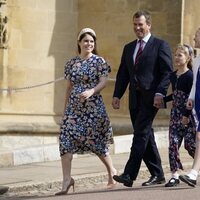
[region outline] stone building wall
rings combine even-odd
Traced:
[[[7,60],[7,65],[4,71],[4,75],[0,81],[1,86],[8,87],[17,87],[33,85],[53,80],[59,77],[63,76],[63,67],[66,61],[76,53],[76,39],[77,33],[81,28],[86,27],[94,28],[97,34],[99,53],[108,60],[112,68],[111,78],[114,79],[118,68],[123,47],[128,42],[135,39],[132,24],[132,14],[139,9],[148,9],[152,14],[153,21],[152,32],[156,35],[168,41],[172,47],[180,41],[181,23],[182,0],[173,1],[171,0],[139,0],[100,0],[96,1],[92,0],[31,0],[27,1],[21,0],[7,0],[9,24],[9,48],[6,50],[8,55]],[[52,120],[58,122],[62,112],[65,89],[64,88],[64,81],[54,84],[18,93],[1,94],[0,107],[1,117],[9,114],[9,117],[21,118],[28,117],[34,121],[33,118],[37,121],[41,117],[42,120]],[[114,81],[110,81],[107,88],[103,92],[106,105],[109,113],[111,117],[128,115],[127,105],[128,103],[126,94],[122,101],[122,107],[120,111],[114,111],[111,107],[111,103]]]
[[[63,76],[64,66],[66,61],[75,54],[76,48],[75,42],[78,29],[78,15],[77,0],[7,0],[8,32],[8,48],[0,49],[0,88],[8,88],[30,86],[50,81]],[[38,145],[57,144],[57,134],[59,130],[58,124],[60,120],[61,113],[63,112],[64,102],[65,86],[64,81],[58,83],[32,89],[24,90],[20,92],[0,92],[0,162],[3,163],[8,161],[9,164],[13,162],[13,154],[9,152],[3,157],[1,153],[7,150],[19,148],[30,147]]]
[[[78,27],[77,23],[78,19],[77,0],[58,0],[30,0],[26,1],[22,0],[7,0],[8,22],[8,34],[9,40],[7,49],[1,49],[1,54],[8,55],[3,59],[7,59],[6,64],[2,67],[1,74],[0,86],[6,88],[11,88],[36,85],[50,81],[63,76],[63,71],[66,60],[73,56],[76,48],[75,44]],[[41,122],[46,120],[50,120],[60,114],[63,107],[65,89],[63,82],[56,83],[33,89],[26,90],[22,92],[15,92],[9,93],[5,92],[0,94],[0,117],[4,119],[9,115],[9,118],[15,117],[10,121],[14,122],[21,118],[26,122],[25,118],[31,118],[31,120]]]
[[[90,26],[96,30],[97,36],[98,47],[100,54],[108,60],[111,65],[112,69],[111,78],[115,78],[116,73],[119,65],[122,52],[123,48],[126,43],[131,41],[136,38],[133,31],[132,18],[133,14],[138,10],[143,9],[149,10],[152,15],[152,33],[168,41],[171,47],[180,42],[181,25],[182,7],[182,0],[175,0],[177,1],[169,0],[112,0],[114,1],[106,0],[99,0],[94,2],[93,0],[78,0],[78,12],[79,10],[78,25],[79,29],[86,26]],[[111,105],[114,82],[110,81],[108,86],[103,92],[107,108],[111,116],[120,117],[128,116],[128,102],[127,93],[122,99],[122,106],[120,110],[114,111]],[[162,110],[158,113],[161,118],[165,118],[168,116],[169,110]]]
[[[183,16],[182,20],[183,20],[182,34],[182,38],[183,42],[191,45],[194,46],[194,36],[196,31],[200,26],[199,14],[200,4],[199,5],[200,1],[198,0],[193,0],[192,2],[189,0],[185,0],[185,3],[183,9]],[[199,54],[199,50],[197,50],[198,55]]]
[[[120,133],[130,133],[130,124],[128,120],[128,102],[127,93],[123,96],[120,110],[114,111],[111,106],[112,96],[115,80],[116,73],[118,68],[123,47],[128,42],[135,39],[132,22],[133,13],[140,9],[145,9],[151,12],[153,21],[152,28],[153,34],[168,41],[172,49],[179,42],[192,43],[195,31],[199,25],[199,0],[85,0],[0,0],[7,3],[7,7],[6,11],[8,18],[8,48],[0,49],[0,88],[7,88],[29,86],[47,82],[63,76],[63,70],[66,61],[77,53],[77,42],[76,44],[77,33],[84,27],[91,27],[97,32],[97,43],[99,54],[105,58],[111,65],[112,71],[107,88],[102,92],[106,106],[114,128],[121,126]],[[27,153],[26,158],[31,162],[38,162],[38,154],[44,155],[48,154],[45,160],[50,160],[50,158],[58,148],[57,141],[57,136],[59,129],[59,124],[64,105],[65,87],[65,82],[61,81],[57,83],[20,92],[5,92],[0,91],[0,162],[3,166],[18,163],[24,163],[25,152],[24,148],[39,146],[38,150],[29,149],[31,153]],[[159,111],[157,124],[160,126],[165,118],[168,123],[169,109]],[[22,154],[18,151],[14,153],[14,149],[22,148]],[[47,146],[52,143],[54,146]]]
[[[67,60],[76,54],[76,39],[78,31],[85,27],[91,27],[97,32],[97,43],[99,52],[110,64],[112,68],[111,79],[103,93],[107,109],[111,118],[120,117],[128,117],[128,104],[127,93],[122,100],[122,108],[118,111],[114,111],[111,106],[113,88],[115,76],[118,68],[123,47],[128,42],[135,39],[132,22],[132,17],[134,12],[140,9],[146,9],[151,12],[153,21],[152,28],[153,34],[168,41],[172,49],[175,45],[183,40],[191,42],[192,38],[191,35],[198,24],[198,0],[161,0],[7,0],[8,26],[8,38],[9,40],[7,49],[0,49],[0,87],[20,87],[38,84],[50,81],[63,76],[64,65]],[[55,133],[58,129],[58,124],[63,111],[63,107],[65,90],[65,84],[63,80],[61,82],[21,92],[16,92],[10,93],[4,92],[0,92],[0,128],[2,132],[24,131],[25,132],[51,132]],[[159,117],[164,118],[168,116],[169,110],[165,110],[159,112]]]

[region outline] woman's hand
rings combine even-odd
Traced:
[[[87,90],[81,93],[80,95],[80,99],[86,100],[87,99],[92,96],[95,92],[95,89],[93,88],[88,90]]]

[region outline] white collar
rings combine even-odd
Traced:
[[[151,33],[149,32],[143,39],[142,37],[142,41],[146,43],[147,43],[150,37],[151,37]],[[137,43],[139,40],[141,39],[137,39]]]

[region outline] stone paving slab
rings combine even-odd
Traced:
[[[0,168],[0,185],[5,185],[10,187],[9,192],[1,196],[8,197],[15,197],[21,195],[31,195],[35,194],[40,195],[54,194],[56,192],[60,190],[62,177],[61,165],[60,161],[56,161],[50,162],[37,163],[26,165],[16,166],[12,167]],[[76,191],[83,191],[87,189],[96,188],[102,188],[106,186],[107,174],[104,166],[101,162],[96,156],[92,155],[86,155],[82,156],[79,156],[73,159],[72,164],[72,176],[74,177],[76,184]],[[113,160],[114,165],[118,171],[118,173],[121,173],[127,160],[129,155],[127,152],[123,154],[115,154],[111,155]],[[160,153],[161,153],[162,160],[164,171],[165,169],[166,178],[170,176],[169,170],[168,159],[168,154],[166,149],[161,149]],[[185,150],[181,149],[181,159],[186,169],[190,168],[192,164],[192,158],[190,158]],[[136,180],[134,184],[139,184],[142,180],[146,179],[150,176],[144,164],[142,164],[138,180]]]

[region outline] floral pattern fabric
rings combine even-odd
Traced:
[[[85,153],[92,152],[98,155],[106,155],[108,152],[108,145],[113,143],[113,139],[112,130],[109,118],[106,112],[105,106],[102,97],[100,93],[92,95],[89,99],[84,100],[79,97],[79,94],[88,89],[94,88],[99,82],[101,76],[107,76],[111,72],[110,67],[103,58],[96,55],[92,55],[89,59],[83,60],[78,56],[72,59],[66,64],[65,69],[65,78],[70,80],[73,86],[68,102],[61,126],[59,139],[60,143],[60,154],[62,155],[68,152],[73,153]]]
[[[186,103],[188,98],[188,94],[184,93],[183,91],[175,89],[173,93],[173,99],[171,113],[169,131],[169,157],[170,169],[173,173],[179,169],[183,169],[182,162],[181,164],[180,158],[179,149],[184,138],[184,146],[188,153],[191,157],[194,157],[195,149],[195,136],[196,138],[195,121],[193,115],[189,115],[189,123],[187,127],[184,127],[181,122],[184,110],[186,106]]]

